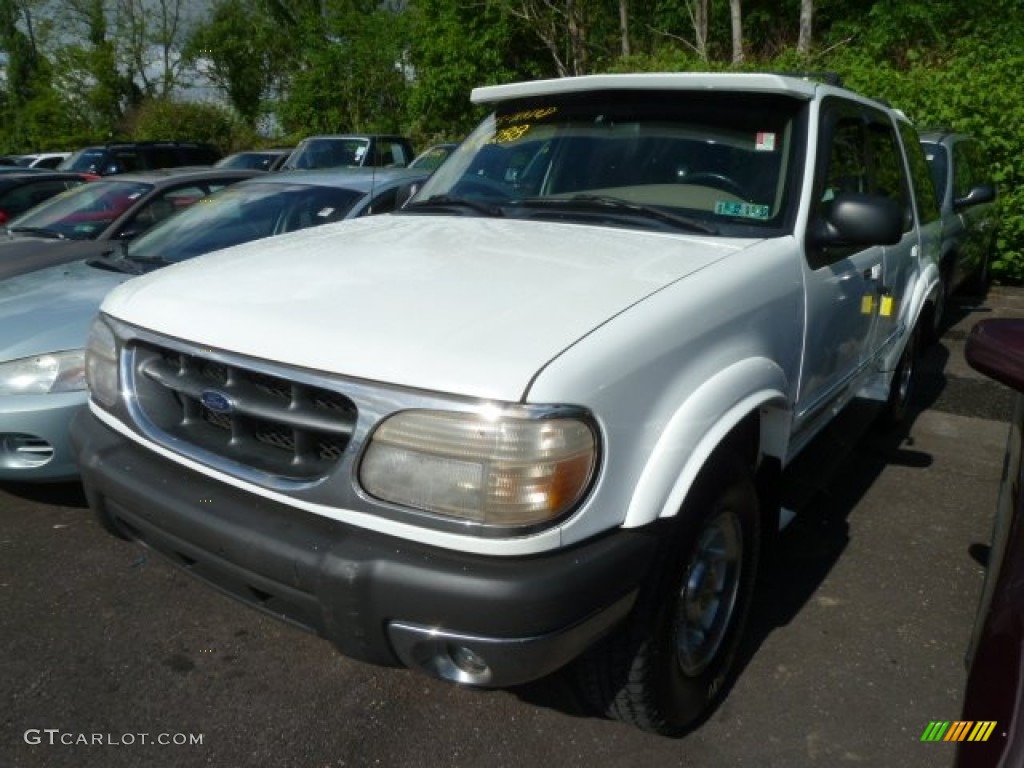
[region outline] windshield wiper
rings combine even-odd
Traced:
[[[87,264],[96,268],[136,275],[144,274],[174,262],[159,256],[150,256],[134,255],[128,252],[128,243],[121,242],[118,248],[104,252],[101,257],[87,260]]]
[[[92,267],[109,271],[117,272],[134,275],[141,275],[145,272],[139,265],[135,264],[120,256],[112,257],[109,252],[101,257],[87,259],[86,264]]]
[[[134,255],[126,252],[123,257],[125,259],[143,267],[145,272],[153,269],[167,266],[178,262],[159,256],[154,256]]]
[[[466,198],[448,195],[435,195],[425,200],[407,204],[403,210],[427,210],[433,208],[448,208],[459,207],[466,208],[483,215],[491,217],[504,217],[504,211],[498,206],[489,204]]]
[[[20,233],[34,235],[54,239],[66,240],[66,236],[58,232],[44,228],[38,227],[10,227],[6,229],[10,233]]]
[[[584,194],[578,194],[567,198],[555,197],[533,197],[514,201],[515,204],[525,207],[577,208],[588,210],[604,208],[620,212],[638,215],[670,224],[678,228],[713,235],[719,234],[719,230],[713,226],[694,219],[665,211],[655,207],[637,203],[611,196]]]

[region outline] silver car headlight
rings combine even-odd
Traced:
[[[574,507],[585,493],[594,474],[598,455],[597,439],[591,425],[583,418],[569,417],[530,418],[510,410],[496,409],[482,413],[415,410],[400,412],[386,419],[373,433],[359,469],[359,480],[365,492],[379,499],[464,521],[491,526],[528,526],[552,522]]]
[[[117,361],[117,347],[113,332],[99,315],[92,324],[85,352],[85,369],[88,386],[92,398],[105,407],[112,407],[117,401],[119,389]]]
[[[32,356],[11,361],[0,364],[0,395],[45,394],[78,391],[86,389],[84,366],[84,350],[77,349]]]

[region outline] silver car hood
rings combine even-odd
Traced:
[[[39,270],[0,281],[0,362],[62,350],[82,348],[85,344],[90,324],[106,294],[117,285],[130,279],[132,275],[92,267],[82,261]]]

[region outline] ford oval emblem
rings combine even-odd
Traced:
[[[220,414],[228,414],[232,409],[232,401],[227,395],[219,391],[213,390],[206,390],[201,393],[200,400],[203,406],[213,412]]]

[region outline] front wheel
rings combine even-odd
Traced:
[[[906,420],[917,374],[920,334],[919,328],[915,326],[906,342],[905,346],[892,377],[887,401],[882,414],[883,425],[895,427],[901,424]]]
[[[732,671],[755,582],[760,544],[759,506],[750,472],[735,456],[727,455],[708,463],[681,510],[626,624],[580,659],[577,669],[580,687],[587,700],[602,713],[648,731],[671,736],[682,735],[708,713],[717,702]]]

